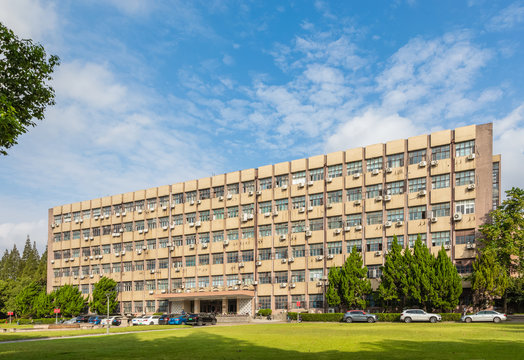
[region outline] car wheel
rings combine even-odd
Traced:
[[[494,323],[498,323],[502,320],[498,317],[496,317],[493,319]]]
[[[411,323],[412,321],[413,320],[409,317],[406,317],[404,320],[405,323]]]
[[[211,324],[214,325],[216,325],[217,321],[215,317],[214,320],[213,318]]]
[[[437,322],[437,318],[435,317],[431,317],[430,320],[431,323],[436,323]]]
[[[149,325],[154,325],[154,322],[150,322]]]
[[[372,318],[370,316],[367,320],[368,323],[373,323],[376,321]]]
[[[472,321],[473,320],[469,317],[468,316],[465,320],[466,323],[471,323]]]
[[[345,323],[352,323],[353,319],[351,317],[347,317],[345,321],[347,322]]]

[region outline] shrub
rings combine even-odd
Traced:
[[[260,309],[257,314],[261,316],[267,317],[268,316],[272,314],[272,310],[270,309]]]
[[[302,321],[326,322],[340,322],[342,319],[344,314],[340,313],[300,313],[300,314]],[[289,313],[291,319],[296,320],[297,316],[297,313]]]
[[[460,321],[462,314],[458,313],[440,313],[440,314],[442,317],[442,321],[456,321],[454,322]]]
[[[54,324],[56,320],[55,318],[40,318],[38,319],[17,319],[16,321],[19,321],[20,325],[42,324]],[[70,319],[68,318],[59,318],[59,321],[66,320]],[[14,320],[13,318],[13,323],[15,323],[15,318]]]
[[[375,314],[377,317],[379,322],[380,321],[389,322],[393,322],[400,321],[400,313],[377,313]]]

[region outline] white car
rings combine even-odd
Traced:
[[[473,322],[482,322],[484,321],[489,322],[493,322],[497,323],[501,321],[506,321],[507,319],[506,314],[503,314],[496,311],[486,310],[484,311],[480,311],[475,314],[470,315],[466,315],[461,318],[461,321],[468,323]]]
[[[122,319],[118,316],[111,316],[109,319],[109,321],[107,318],[103,318],[100,323],[102,326],[106,326],[108,322],[112,325],[116,324],[115,323],[115,320],[120,320]]]
[[[400,317],[400,321],[407,323],[414,321],[428,321],[432,323],[443,320],[440,314],[427,313],[423,310],[419,309],[408,309],[403,311]]]
[[[159,315],[153,315],[149,316],[145,316],[142,321],[142,325],[159,325],[159,321],[160,317]]]
[[[133,318],[131,324],[133,325],[131,326],[139,325],[143,325],[143,323],[144,317],[135,317],[137,318]]]

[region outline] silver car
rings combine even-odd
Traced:
[[[496,311],[488,310],[484,310],[486,311],[480,311],[475,314],[462,316],[461,321],[468,323],[473,322],[493,322],[498,323],[501,321],[506,321],[507,319],[506,314],[503,314]]]
[[[443,320],[440,314],[427,313],[423,310],[419,309],[408,309],[403,311],[400,317],[400,321],[407,323],[411,323],[413,321],[428,321],[432,323]]]

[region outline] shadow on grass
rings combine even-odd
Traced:
[[[161,359],[342,359],[465,359],[520,359],[524,353],[524,342],[520,340],[495,340],[491,341],[469,340],[438,341],[430,339],[401,340],[385,339],[376,342],[362,341],[356,344],[349,342],[339,349],[322,349],[311,339],[296,338],[301,329],[295,329],[293,340],[296,344],[291,343],[282,335],[273,344],[260,344],[260,339],[254,338],[249,341],[214,333],[214,328],[222,332],[228,331],[214,327],[212,331],[201,331],[201,329],[189,329],[185,331],[143,333],[121,335],[47,341],[0,345],[0,358],[19,359],[140,359],[148,358]],[[317,337],[323,337],[320,332]]]

